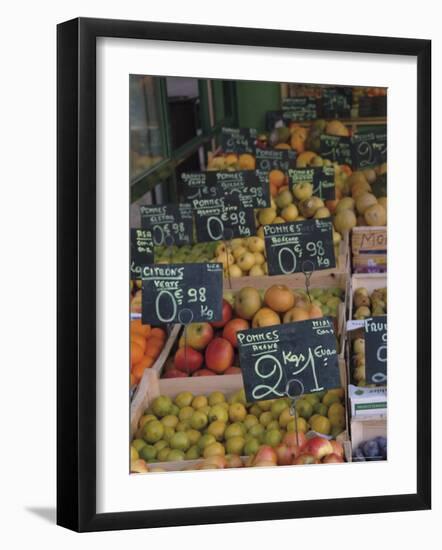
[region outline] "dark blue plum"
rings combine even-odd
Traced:
[[[365,461],[365,456],[363,452],[360,447],[358,447],[354,450],[353,455],[354,462],[355,461]]]
[[[381,457],[381,453],[377,441],[374,439],[367,441],[363,443],[361,447],[366,459],[373,460],[379,459]]]
[[[382,436],[379,436],[375,438],[375,439],[378,444],[378,445],[381,450],[386,448],[387,444],[387,440],[386,437]]]

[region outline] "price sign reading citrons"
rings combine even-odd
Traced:
[[[142,270],[142,324],[175,323],[180,323],[180,313],[187,310],[185,315],[189,315],[192,322],[209,322],[222,320],[223,265],[218,263],[198,264],[157,264],[144,266]]]
[[[297,385],[300,394],[311,393],[341,386],[335,335],[332,318],[327,317],[323,318],[303,321],[262,328],[251,329],[237,332],[240,361],[246,397],[249,402],[279,398],[286,395],[288,383]]]
[[[154,249],[152,235],[149,230],[131,228],[130,233],[131,259],[131,279],[141,279],[141,273],[143,265],[154,263]]]
[[[293,274],[297,272],[314,271],[328,269],[335,267],[336,263],[333,242],[333,232],[331,218],[325,218],[277,224],[264,225],[264,234],[269,275]]]
[[[377,316],[365,319],[364,323],[365,335],[365,379],[368,384],[387,385],[387,316]]]

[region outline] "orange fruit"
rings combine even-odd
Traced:
[[[278,193],[278,189],[274,184],[270,184],[270,193],[272,197],[275,197]]]
[[[134,333],[131,333],[131,338],[130,336],[131,344],[133,344],[134,343],[138,345],[143,349],[143,355],[146,347],[146,339],[142,336],[138,334]]]
[[[131,366],[135,365],[141,361],[144,355],[144,348],[143,348],[139,345],[137,343],[131,342],[130,350],[131,356]]]
[[[166,338],[166,332],[161,328],[153,328],[150,333],[149,337],[154,338],[154,337],[162,340],[163,342]]]
[[[256,166],[256,162],[254,157],[250,154],[246,153],[239,155],[239,169],[244,170],[254,170]]]
[[[142,366],[144,369],[149,368],[151,368],[154,363],[154,359],[152,357],[145,355],[144,356],[140,362],[135,365],[134,364],[133,370],[134,372],[135,368],[141,369]]]
[[[136,333],[141,335],[145,337],[146,338],[148,337],[151,331],[151,327],[148,323],[143,325],[141,319],[133,319],[130,326],[131,333]]]
[[[132,370],[132,372],[137,384],[141,379],[143,375],[143,374],[147,367],[144,364],[142,360],[141,362],[135,365]]]
[[[226,164],[231,165],[233,165],[237,163],[238,161],[238,157],[237,155],[233,153],[228,153],[230,154],[225,155],[224,161],[225,159]]]
[[[132,386],[136,383],[136,379],[134,375],[133,374],[132,372],[130,375],[130,386]]]
[[[161,352],[163,347],[163,341],[162,341],[157,338],[149,338],[146,343],[146,349],[145,354],[154,359],[156,359]]]
[[[274,169],[269,172],[269,179],[270,185],[275,185],[273,186],[279,187],[284,184],[285,180],[285,174],[280,170]]]

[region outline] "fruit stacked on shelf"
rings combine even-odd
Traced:
[[[343,446],[335,440],[322,437],[318,434],[337,436],[345,429],[344,389],[339,388],[303,396],[296,404],[298,413],[297,434],[295,428],[295,417],[291,415],[289,398],[284,398],[253,403],[246,403],[243,388],[227,397],[220,391],[212,392],[209,396],[201,395],[194,396],[190,391],[180,392],[173,400],[164,394],[156,397],[140,419],[131,447],[132,471],[147,471],[146,463],[171,462],[204,458],[205,462],[199,464],[200,468],[212,463],[218,467],[265,466],[344,462]],[[240,459],[247,455],[247,460]]]
[[[366,382],[365,375],[366,377],[365,366],[365,341],[364,337],[360,336],[352,340],[352,355],[350,363],[352,367],[351,375],[353,383],[359,386],[366,386]]]
[[[215,249],[215,254],[211,261],[222,263],[226,277],[236,278],[248,275],[253,276],[262,276],[268,274],[264,238],[260,236],[255,236],[246,238],[237,238],[227,242],[218,243]]]
[[[353,318],[357,320],[362,320],[372,316],[387,315],[387,289],[386,287],[373,290],[370,294],[367,288],[361,287],[355,290],[353,294]]]
[[[140,319],[131,320],[130,329],[130,346],[131,360],[130,383],[131,386],[139,383],[146,368],[151,368],[157,358],[163,349],[166,338],[166,333],[164,329],[142,324]]]
[[[181,336],[176,353],[166,361],[163,372],[163,378],[170,378],[192,376],[204,376],[240,373],[238,353],[237,331],[250,328],[263,327],[327,316],[337,317],[343,292],[340,288],[320,289],[310,289],[311,302],[305,291],[299,289],[293,290],[284,285],[273,285],[265,291],[260,291],[253,287],[244,287],[237,292],[225,291],[224,296],[221,321],[212,323],[192,323],[186,327],[186,336]]]
[[[174,245],[169,247],[165,246],[159,246],[155,247],[154,252],[155,263],[161,264],[182,263],[204,263],[209,261],[213,257],[214,251],[218,243],[214,242],[210,242],[206,243],[196,243],[192,245],[184,245],[180,247]]]
[[[379,436],[363,442],[353,451],[353,461],[372,461],[387,460],[387,438],[383,436]]]

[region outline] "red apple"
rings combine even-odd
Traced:
[[[225,326],[227,322],[229,322],[232,317],[233,310],[230,304],[227,300],[223,299],[222,306],[222,319],[221,321],[211,322],[212,327],[219,328],[221,328]]]
[[[211,370],[205,369],[200,369],[198,370],[192,374],[193,377],[200,376],[216,376],[216,373],[212,372]]]
[[[344,451],[343,447],[341,443],[335,440],[331,440],[330,442],[333,448],[333,453],[339,456],[344,457]]]
[[[319,463],[319,460],[315,459],[315,457],[311,454],[306,453],[302,453],[293,461],[293,465],[298,465],[315,464]]]
[[[297,446],[300,448],[298,449],[303,449],[304,446],[308,440],[303,432],[298,432],[298,438],[297,440],[296,433],[297,432],[289,432],[285,434],[285,435],[282,442],[286,445],[289,446]]]
[[[185,377],[189,376],[186,373],[176,369],[169,369],[168,371],[163,374],[162,378],[174,378]]]
[[[319,436],[316,436],[311,439],[310,438],[304,448],[304,452],[313,455],[315,459],[321,460],[325,456],[333,453],[333,447],[329,440],[326,439]]]
[[[328,455],[327,455],[322,459],[322,463],[343,463],[344,461],[343,457],[337,454],[333,453]]]
[[[282,465],[290,465],[299,453],[297,447],[290,447],[283,443],[281,443],[274,448],[277,456],[277,464],[281,466]]]
[[[238,346],[237,337],[236,335],[237,331],[249,329],[250,326],[248,321],[240,318],[236,318],[229,321],[225,326],[222,334],[223,338],[227,339],[236,349]]]
[[[188,346],[177,349],[174,359],[174,364],[175,368],[187,374],[191,374],[200,369],[203,363],[203,355],[199,352]]]
[[[185,340],[183,344],[189,346],[196,350],[202,350],[206,348],[209,343],[213,339],[213,335],[214,335],[212,326],[208,323],[202,322],[204,323],[193,323],[188,325],[186,331],[187,343]]]
[[[268,445],[262,445],[257,452],[253,461],[253,465],[257,465],[258,462],[271,462],[275,465],[277,465],[277,455],[275,449]]]
[[[218,374],[222,373],[232,365],[234,357],[234,351],[232,346],[228,340],[220,337],[216,337],[208,345],[205,352],[205,359],[206,367]]]
[[[224,374],[241,374],[241,368],[233,366],[229,367],[224,371]]]

